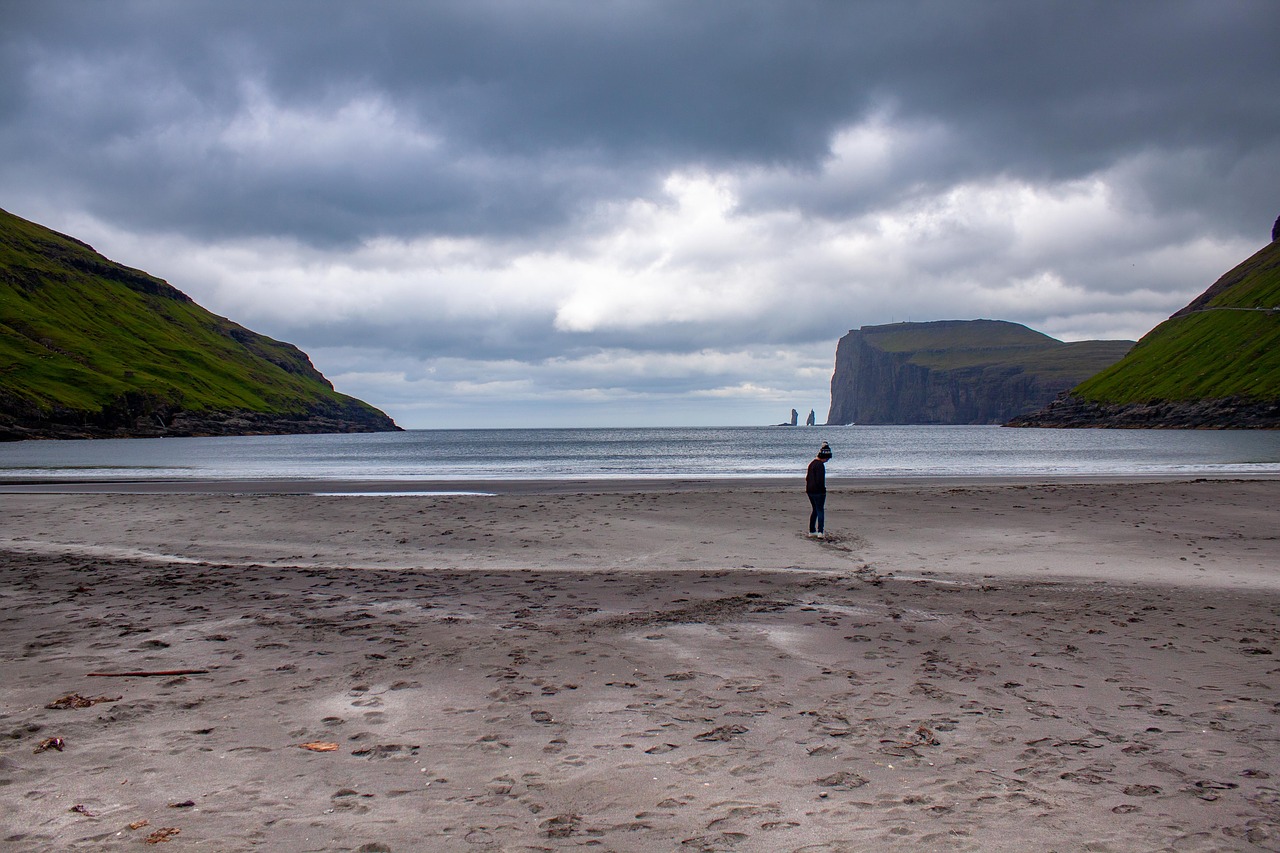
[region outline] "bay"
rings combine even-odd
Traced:
[[[772,478],[798,477],[825,439],[836,454],[827,469],[832,478],[1239,475],[1280,473],[1280,433],[1272,431],[1059,430],[964,426],[821,426],[817,427],[636,428],[421,430],[371,434],[16,442],[0,445],[0,481],[224,479],[512,480]]]

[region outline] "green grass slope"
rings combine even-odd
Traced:
[[[1238,398],[1260,400],[1280,400],[1280,242],[1273,242],[1219,279],[1206,293],[1144,336],[1122,360],[1076,387],[1072,396],[1094,403],[1123,404]]]
[[[1006,321],[980,319],[976,320],[896,324],[862,328],[868,343],[881,351],[907,354],[908,363],[933,370],[944,371],[990,367],[1017,368],[1049,378],[1089,375],[1116,361],[1133,346],[1133,341],[1087,341],[1066,343],[1022,325]]]
[[[916,352],[973,350],[977,349],[1038,348],[1059,343],[1056,339],[1022,325],[1006,321],[981,319],[977,320],[949,320],[926,322],[909,322],[863,327],[862,331],[876,348],[886,352]]]
[[[81,242],[0,210],[0,417],[12,423],[58,421],[121,428],[128,416],[153,414],[161,420],[181,411],[189,414],[238,412],[298,419],[319,412],[371,428],[395,428],[378,409],[335,391],[298,348],[257,334],[229,320],[210,313],[164,281],[109,261]]]

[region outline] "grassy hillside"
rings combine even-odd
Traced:
[[[1002,367],[1017,368],[1047,377],[1077,377],[1095,372],[1117,360],[1133,345],[1131,341],[1090,341],[1066,343],[1016,323],[994,320],[973,320],[897,324],[862,328],[868,344],[884,352],[907,354],[909,363],[933,370],[945,371],[979,367]]]
[[[0,412],[16,418],[72,413],[100,414],[113,408],[147,406],[192,412],[241,412],[297,416],[321,408],[386,418],[375,408],[337,392],[297,347],[262,336],[207,311],[160,279],[109,261],[78,241],[0,210]]]
[[[1226,274],[1195,301],[1144,336],[1125,358],[1073,389],[1074,397],[1091,402],[1119,404],[1230,398],[1280,399],[1280,242],[1274,242]]]
[[[862,328],[870,343],[885,352],[939,351],[990,348],[1028,347],[1037,348],[1058,343],[1054,338],[1019,324],[996,320],[952,320],[919,323],[907,322]]]

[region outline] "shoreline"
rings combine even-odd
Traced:
[[[826,540],[806,538],[807,501],[793,482],[559,483],[564,491],[382,497],[240,492],[0,494],[0,829],[0,845],[30,851],[133,850],[153,831],[179,829],[173,843],[222,850],[555,850],[587,845],[618,851],[1024,851],[1280,850],[1280,757],[1275,698],[1280,671],[1280,478],[1193,478],[1150,482],[831,482]],[[90,677],[91,673],[190,671],[173,677]],[[102,701],[84,708],[49,708],[71,694]],[[34,751],[55,736],[65,748]]]
[[[499,495],[563,494],[589,491],[614,494],[654,491],[685,491],[790,488],[803,481],[803,471],[793,476],[776,477],[664,478],[531,478],[527,479],[457,478],[211,478],[207,477],[135,479],[52,477],[0,479],[0,494],[233,494],[402,493],[424,495],[460,493]],[[828,476],[829,491],[904,488],[1049,485],[1073,485],[1176,483],[1203,481],[1257,481],[1280,480],[1280,471],[1220,472],[1026,475],[884,476],[853,477]]]

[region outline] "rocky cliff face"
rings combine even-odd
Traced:
[[[848,333],[838,343],[827,424],[997,424],[1042,407],[1061,393],[1121,357],[1133,343],[1125,341],[1064,343],[1017,324],[985,320],[867,326]]]

